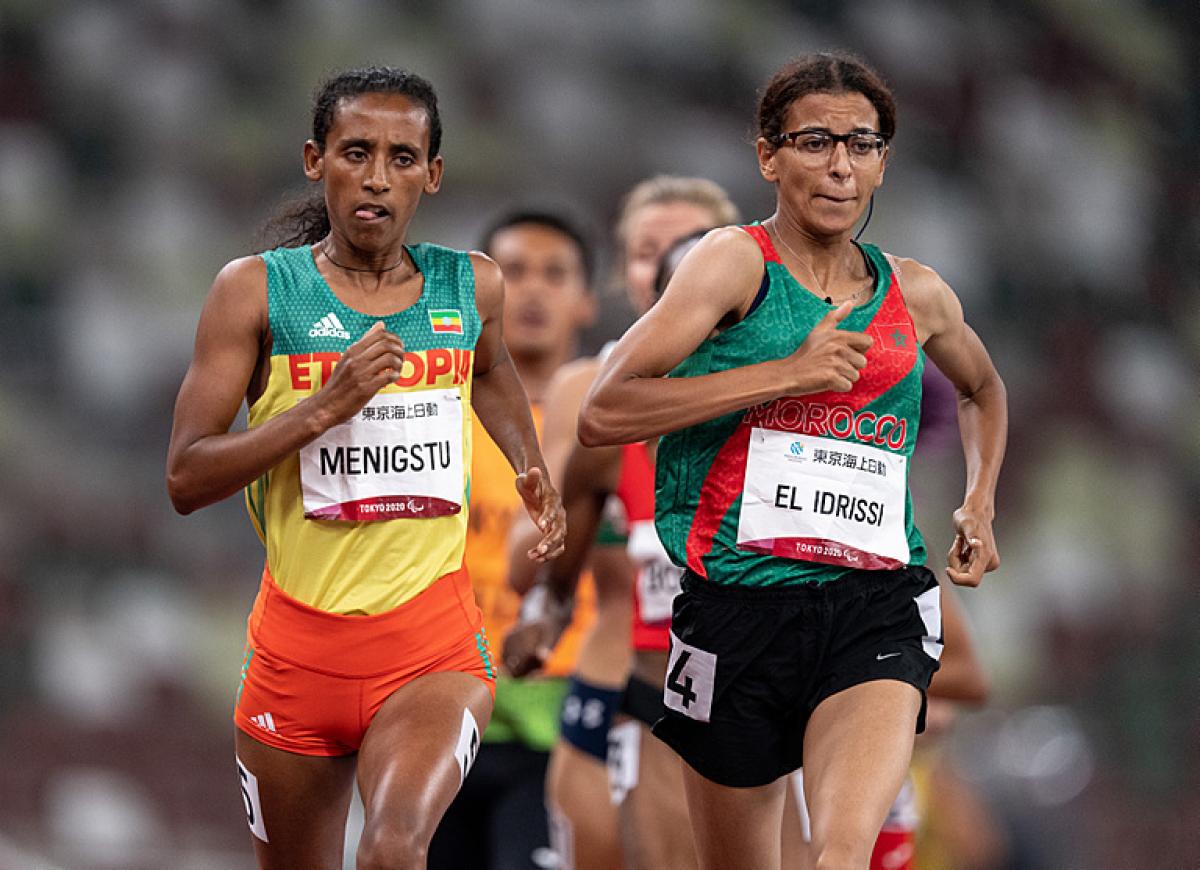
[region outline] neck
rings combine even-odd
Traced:
[[[817,235],[801,226],[798,222],[792,220],[781,207],[767,222],[777,238],[784,238],[785,245],[789,245],[794,257],[801,256],[814,265],[823,263],[830,264],[843,257],[851,246],[851,235],[848,231],[829,236]]]
[[[798,227],[786,217],[781,208],[765,222],[772,235],[781,243],[780,256],[790,255],[791,260],[808,271],[818,286],[808,288],[820,297],[834,301],[843,300],[861,292],[861,282],[864,277],[865,268],[848,231],[829,237],[819,237]],[[856,287],[846,289],[851,283]]]
[[[531,402],[540,402],[544,400],[549,384],[557,370],[574,356],[574,342],[552,353],[512,356],[514,365]]]
[[[402,242],[394,246],[381,251],[369,251],[356,247],[332,233],[314,247],[336,268],[345,272],[374,274],[378,275],[395,271],[408,272],[405,268],[408,257]]]

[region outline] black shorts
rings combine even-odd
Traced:
[[[942,645],[939,588],[935,576],[923,567],[912,566],[894,571],[859,571],[829,583],[767,588],[720,585],[687,572],[673,608],[670,663],[663,698],[667,715],[653,727],[653,733],[673,748],[695,771],[724,786],[745,787],[765,785],[801,766],[804,733],[810,715],[823,700],[854,685],[878,679],[892,679],[911,684],[923,694],[916,732],[924,730],[925,692],[938,665]]]

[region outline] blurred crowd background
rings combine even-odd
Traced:
[[[562,208],[583,222],[607,252],[620,194],[649,173],[701,174],[726,186],[749,219],[769,216],[774,191],[758,177],[751,138],[757,90],[780,64],[802,51],[842,47],[862,54],[894,86],[901,114],[886,179],[864,239],[934,266],[955,288],[1009,385],[1011,433],[996,522],[1003,567],[962,597],[994,689],[987,709],[961,717],[943,750],[1004,837],[1007,867],[1200,867],[1200,379],[1200,8],[1194,0],[815,0],[789,3],[746,0],[447,0],[435,3],[146,0],[137,3],[4,0],[0,4],[0,491],[0,868],[244,868],[253,865],[233,764],[231,706],[263,554],[238,498],[181,518],[166,499],[163,470],[172,407],[207,287],[224,262],[259,249],[258,229],[286,197],[304,191],[300,159],[313,87],[327,70],[373,61],[418,70],[438,87],[445,127],[446,183],[418,212],[411,238],[470,248],[489,219],[518,204]],[[950,544],[949,513],[962,489],[962,457],[953,443],[924,451],[915,474],[918,517],[936,555]],[[605,314],[584,351],[621,332],[631,314],[602,266]]]

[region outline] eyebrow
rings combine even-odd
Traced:
[[[801,128],[795,132],[810,133],[824,133],[833,135],[831,128],[820,126],[810,126]],[[860,133],[870,133],[877,134],[880,132],[868,126],[860,126],[852,129],[843,135],[848,135]]]
[[[376,140],[361,137],[342,140],[336,144],[340,150],[344,150],[357,147],[369,150],[373,149],[376,144]],[[417,147],[408,143],[401,143],[390,146],[389,151],[393,154],[404,153],[409,154],[415,157],[420,156],[420,149]]]

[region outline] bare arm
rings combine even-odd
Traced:
[[[948,577],[957,585],[978,586],[984,573],[998,568],[1000,562],[992,530],[995,508],[995,491],[1006,447],[1007,431],[1007,401],[1005,387],[984,345],[964,319],[961,305],[950,287],[933,271],[910,260],[901,260],[902,287],[920,339],[928,355],[954,385],[958,393],[958,419],[966,462],[966,490],[962,506],[954,512],[956,537],[949,554]]]
[[[568,458],[562,480],[568,532],[564,554],[538,569],[535,586],[529,592],[519,621],[505,639],[503,656],[505,664],[515,676],[521,676],[543,665],[572,619],[574,597],[580,575],[591,551],[601,519],[605,499],[615,488],[620,469],[620,449],[615,447],[587,448],[577,445]]]
[[[530,516],[542,534],[541,539],[528,555],[537,561],[554,558],[561,553],[565,536],[565,520],[559,495],[552,485],[539,447],[527,397],[502,338],[503,280],[498,266],[484,255],[473,253],[471,257],[476,277],[476,303],[483,325],[475,351],[472,405],[488,433],[517,473],[516,486]]]
[[[576,421],[583,398],[593,381],[600,364],[595,358],[587,358],[566,364],[551,378],[543,405],[542,447],[548,473],[552,481],[562,481],[569,456],[578,443],[576,435]],[[523,596],[536,581],[537,565],[529,559],[528,553],[537,546],[541,533],[527,517],[518,514],[514,519],[509,536],[509,586]],[[573,520],[568,512],[568,539],[573,533]]]
[[[183,515],[230,496],[331,427],[350,417],[399,372],[403,355],[403,342],[377,324],[345,353],[327,383],[316,394],[252,430],[229,432],[256,368],[264,364],[270,349],[264,346],[268,330],[265,263],[256,256],[230,262],[217,277],[202,312],[196,336],[193,358],[177,397],[167,460],[167,485],[172,504]]]
[[[665,378],[666,374],[691,354],[730,312],[741,317],[751,304],[763,273],[763,258],[753,239],[737,228],[714,230],[683,258],[662,299],[624,335],[605,363],[579,415],[579,440],[586,446],[635,442],[671,432],[784,395],[799,395],[827,390],[848,391],[857,379],[871,341],[870,337],[835,328],[853,307],[844,304],[821,321],[794,353],[784,358],[690,378]]]

